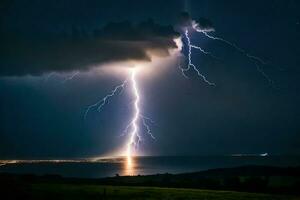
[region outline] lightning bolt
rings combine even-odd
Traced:
[[[127,144],[127,151],[126,155],[129,160],[132,156],[132,149],[140,140],[138,125],[138,121],[140,120],[140,112],[139,105],[140,99],[139,92],[136,80],[136,70],[134,69],[132,69],[131,79],[133,94],[135,99],[134,102],[134,115],[130,123],[130,126],[132,126],[132,129],[130,133],[129,134],[129,140]],[[137,143],[136,141],[137,138]]]
[[[212,55],[208,52],[207,52],[200,47],[196,46],[191,44],[191,41],[189,35],[188,29],[186,29],[184,35],[186,39],[188,47],[188,63],[186,68],[184,68],[180,67],[182,72],[183,76],[187,78],[187,75],[184,73],[190,70],[191,68],[196,72],[198,76],[202,78],[204,82],[206,82],[208,85],[215,86],[215,83],[211,82],[207,79],[205,75],[202,74],[199,70],[192,62],[192,48],[194,48],[199,49],[202,53]]]
[[[262,74],[262,75],[269,83],[272,87],[276,88],[275,85],[274,81],[270,78],[268,74],[262,69],[261,65],[267,65],[268,63],[261,58],[260,57],[249,54],[246,50],[227,40],[220,37],[216,37],[209,34],[208,31],[199,29],[195,26],[191,27],[197,32],[199,32],[203,34],[205,36],[210,39],[219,41],[224,43],[232,47],[250,60],[254,63],[258,72]],[[206,52],[200,48],[199,48],[202,52],[206,54],[210,52]]]
[[[265,72],[261,67],[259,64],[255,63],[257,70],[258,71],[261,73],[264,78],[268,81],[270,85],[274,87],[276,89],[278,89],[274,82],[269,76],[269,75],[265,73]]]
[[[75,72],[69,76],[65,78],[62,82],[63,83],[64,83],[71,80],[79,74],[79,72],[77,71]]]
[[[126,79],[122,84],[118,85],[107,95],[103,98],[101,99],[97,102],[89,106],[88,107],[85,112],[84,114],[84,118],[85,120],[89,112],[92,108],[97,108],[97,111],[100,112],[103,106],[104,106],[109,103],[109,99],[117,94],[118,92],[121,93],[121,92],[125,87],[127,83],[128,80]]]
[[[213,40],[217,40],[222,42],[232,47],[245,56],[251,60],[254,61],[258,62],[263,65],[267,65],[267,61],[266,63],[263,59],[256,56],[250,54],[246,52],[247,51],[241,48],[235,44],[229,41],[219,37],[215,37],[211,35],[207,32],[203,30],[199,30],[194,28],[195,31],[202,33],[208,38]]]
[[[67,75],[66,78],[65,76],[61,82],[63,84],[67,82],[68,81],[72,80],[81,73],[78,71],[77,71],[75,72],[70,75]],[[44,82],[48,82],[50,78],[55,77],[53,76],[58,76],[59,79],[60,77],[60,75],[55,72],[52,72],[48,74],[47,75],[44,79]]]
[[[136,79],[137,69],[132,67],[130,77],[125,80],[122,84],[118,85],[108,94],[97,102],[89,106],[88,107],[85,112],[84,116],[85,120],[90,110],[97,107],[97,111],[101,111],[103,107],[109,103],[109,99],[116,95],[121,93],[130,82],[132,90],[133,100],[134,98],[133,109],[134,113],[129,123],[124,130],[122,135],[128,134],[128,140],[126,144],[126,157],[128,158],[128,162],[130,162],[134,152],[134,149],[138,148],[139,143],[142,141],[142,137],[140,133],[143,130],[139,128],[139,124],[143,126],[146,133],[153,139],[156,139],[153,135],[149,124],[147,123],[149,122],[153,124],[155,122],[148,117],[141,114],[140,104],[140,96],[139,92],[138,83]]]
[[[148,135],[153,139],[155,139],[155,137],[154,137],[150,128],[150,124],[149,126],[148,121],[153,124],[155,123],[153,120],[148,117],[141,115],[140,115],[142,119],[144,127],[146,128],[147,132]]]
[[[140,96],[139,92],[138,83],[136,79],[136,75],[137,71],[136,69],[132,69],[130,81],[131,81],[132,88],[132,92],[134,99],[134,114],[130,122],[127,126],[124,132],[128,132],[129,138],[127,145],[126,155],[129,163],[133,154],[133,148],[137,148],[142,139],[140,132],[139,124],[142,123],[142,124],[146,130],[146,133],[153,139],[155,139],[150,128],[149,124],[147,123],[148,121],[152,123],[154,123],[155,122],[148,117],[147,117],[141,114],[141,111],[139,103],[140,103]],[[127,131],[130,129],[130,132]]]
[[[191,45],[191,48],[198,49],[199,50],[204,54],[211,56],[213,58],[218,59],[218,57],[214,56],[212,53],[205,50],[199,46],[193,45]]]

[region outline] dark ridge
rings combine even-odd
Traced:
[[[242,166],[242,167],[214,169],[192,173],[174,174],[141,175],[135,176],[119,176],[117,173],[115,177],[110,177],[97,179],[77,178],[65,178],[59,175],[46,175],[40,176],[29,174],[18,174],[0,173],[0,188],[4,188],[8,185],[16,186],[32,184],[49,183],[78,184],[108,185],[117,186],[146,186],[161,187],[184,188],[206,189],[217,190],[224,190],[248,192],[283,194],[295,194],[300,195],[300,192],[298,188],[300,188],[300,167],[281,167],[259,166]]]

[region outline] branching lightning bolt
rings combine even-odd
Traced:
[[[142,115],[140,115],[142,119],[144,127],[146,128],[147,132],[148,135],[153,139],[155,139],[155,137],[154,137],[150,128],[150,124],[149,126],[148,121],[153,124],[154,124],[154,121],[151,119]]]
[[[147,123],[148,120],[152,123],[154,123],[151,119],[141,114],[141,110],[139,106],[140,101],[140,97],[138,85],[136,78],[136,73],[137,73],[136,69],[132,69],[131,76],[130,80],[132,85],[132,91],[134,98],[134,114],[132,119],[125,129],[125,133],[126,131],[127,133],[130,128],[130,132],[128,133],[129,137],[129,139],[127,143],[127,146],[126,155],[129,160],[132,157],[133,153],[133,148],[137,148],[142,139],[141,135],[140,134],[139,124],[142,122],[143,125],[147,131],[147,134],[149,134],[153,140],[155,138],[152,133],[150,127]]]
[[[88,107],[85,112],[84,117],[85,120],[86,118],[88,113],[92,108],[96,108],[98,109],[96,110],[100,112],[103,106],[105,106],[108,102],[109,104],[109,99],[118,93],[118,91],[121,92],[125,87],[127,83],[127,78],[123,83],[117,86],[107,95],[103,98],[97,102],[89,106]]]
[[[195,30],[198,32],[202,33],[208,38],[213,40],[217,40],[223,42],[232,47],[253,61],[259,62],[259,63],[263,65],[267,65],[267,61],[266,63],[263,59],[256,56],[250,54],[246,52],[247,51],[239,47],[235,44],[229,41],[219,37],[215,37],[209,34],[208,33],[208,32],[202,30],[194,29]]]
[[[262,74],[262,75],[269,83],[271,85],[275,88],[278,89],[275,85],[274,81],[270,78],[268,74],[265,73],[262,69],[259,64],[255,63],[257,70],[258,71]]]
[[[222,38],[213,36],[208,33],[207,31],[199,29],[194,26],[193,25],[193,29],[197,32],[199,32],[203,34],[208,38],[214,40],[220,41],[232,47],[243,55],[245,56],[253,62],[256,66],[258,72],[261,73],[264,78],[274,87],[275,87],[274,81],[270,78],[262,68],[260,65],[267,65],[268,63],[261,58],[257,56],[252,55],[248,53],[247,52],[247,51],[241,48],[235,44],[229,41]],[[206,51],[202,51],[203,53]]]
[[[210,52],[206,51],[199,46],[191,45],[191,48],[198,49],[199,50],[204,54],[211,56],[212,58],[219,59]]]
[[[78,71],[77,71],[75,72],[70,75],[67,75],[66,78],[65,76],[61,82],[63,84],[67,82],[68,81],[72,80],[81,73]],[[50,78],[54,77],[55,75],[59,77],[60,79],[60,75],[55,72],[52,72],[48,74],[47,75],[44,79],[44,82],[48,82]]]
[[[129,159],[132,155],[132,148],[137,145],[140,141],[138,123],[140,119],[140,110],[139,105],[140,99],[139,92],[136,80],[136,70],[134,69],[133,68],[131,76],[131,80],[134,98],[135,98],[134,103],[134,115],[130,123],[130,125],[132,128],[131,132],[129,134],[129,140],[127,144],[127,150],[126,155]]]
[[[148,122],[153,123],[154,123],[151,119],[141,114],[141,111],[139,103],[140,103],[140,96],[139,92],[138,83],[136,79],[136,75],[137,71],[135,68],[131,69],[131,73],[130,78],[126,79],[123,83],[117,86],[107,95],[103,98],[97,102],[89,106],[88,107],[85,112],[84,117],[86,119],[87,115],[91,109],[96,108],[100,112],[105,105],[109,103],[109,99],[118,94],[120,94],[127,85],[129,81],[132,87],[132,94],[134,99],[133,108],[134,113],[132,118],[129,123],[124,130],[122,135],[128,135],[129,138],[126,144],[126,154],[127,158],[131,158],[133,154],[133,148],[138,148],[139,143],[142,141],[142,137],[140,134],[141,130],[138,125],[143,125],[145,129],[147,134],[153,139],[156,139],[153,135],[149,125]]]
[[[205,54],[210,54],[210,53],[203,50],[202,48],[191,44],[191,41],[189,35],[188,29],[186,29],[184,34],[187,41],[188,49],[188,63],[186,68],[184,68],[180,67],[183,75],[185,77],[187,77],[188,76],[184,73],[192,68],[195,72],[196,70],[197,75],[203,79],[203,81],[207,83],[208,85],[215,86],[215,83],[208,81],[208,80],[199,70],[192,62],[192,48],[194,48],[198,49]]]
[[[62,82],[63,83],[64,83],[71,80],[79,74],[79,72],[77,71],[75,72],[71,75],[65,78]]]

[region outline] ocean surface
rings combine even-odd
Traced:
[[[91,160],[80,159],[78,160],[33,160],[11,161],[0,161],[0,172],[43,175],[50,174],[57,174],[66,177],[97,178],[115,176],[116,174],[121,175],[145,175],[163,173],[180,173],[200,171],[218,168],[224,168],[248,165],[261,165],[285,167],[300,166],[300,156],[169,156],[171,157],[164,156],[162,157],[136,157],[129,160],[126,158],[110,158]]]

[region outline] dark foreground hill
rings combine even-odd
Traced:
[[[58,175],[46,175],[42,176],[30,175],[0,174],[0,195],[11,197],[5,199],[20,199],[24,198],[39,199],[71,199],[165,199],[296,199],[300,199],[300,190],[300,167],[286,168],[259,166],[245,166],[235,168],[217,169],[191,173],[179,174],[161,174],[142,176],[118,176],[106,178],[96,179],[65,178]],[[240,191],[238,192],[221,192],[225,190],[230,191]],[[191,189],[174,189],[176,188],[193,188]],[[267,193],[265,194],[258,194],[256,193]]]
[[[176,174],[162,174],[143,176],[120,176],[116,175],[116,177],[106,178],[98,180],[98,184],[113,185],[140,186],[174,187],[175,188],[197,188],[202,189],[227,190],[267,193],[288,194],[300,194],[299,187],[300,189],[300,167],[281,168],[277,167],[259,166],[243,166],[243,167],[216,169],[192,173]]]

